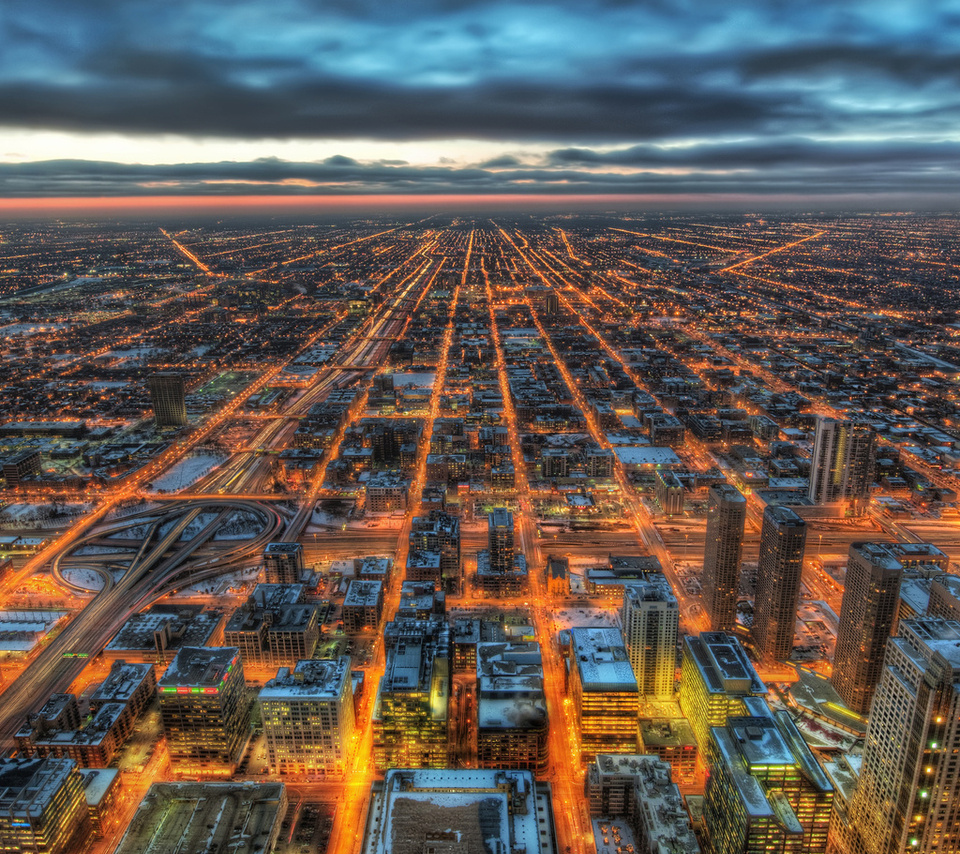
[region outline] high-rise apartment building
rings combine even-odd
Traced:
[[[636,681],[620,633],[614,629],[578,627],[571,629],[571,650],[570,693],[577,716],[580,731],[581,757],[584,761],[590,761],[599,753],[635,753],[638,741],[639,694]]]
[[[427,516],[415,517],[412,521],[409,539],[411,551],[427,551],[440,553],[439,568],[440,572],[439,587],[445,593],[456,595],[462,590],[462,574],[460,520],[455,516],[439,511],[433,511]]]
[[[755,697],[745,699],[746,715],[729,718],[725,725],[711,728],[709,750],[711,765],[704,800],[704,821],[713,854],[820,854],[826,850],[834,788],[786,710],[772,712],[764,699]]]
[[[623,634],[630,661],[638,686],[639,693],[647,699],[673,699],[676,671],[679,610],[678,602],[665,576],[659,572],[650,572],[642,580],[625,585],[623,602],[620,612]]]
[[[298,543],[274,542],[266,545],[263,554],[266,583],[273,584],[299,584],[304,568],[302,546]]]
[[[806,532],[806,522],[791,509],[781,506],[770,506],[765,510],[762,524],[755,605],[752,633],[758,656],[771,661],[785,661],[792,651],[799,597]]]
[[[851,543],[848,559],[831,682],[838,695],[850,709],[862,715],[867,714],[883,668],[884,652],[896,619],[903,567],[888,547],[881,543]]]
[[[809,483],[809,497],[815,504],[828,504],[853,499],[859,502],[866,498],[874,476],[874,434],[870,426],[852,421],[827,418],[821,418],[817,421]]]
[[[189,776],[205,775],[228,776],[235,772],[241,753],[249,738],[249,706],[239,648],[233,647],[183,647],[158,683],[161,716],[173,773]]]
[[[488,515],[488,548],[477,553],[477,577],[480,587],[488,593],[500,596],[505,595],[514,595],[520,592],[527,579],[526,557],[515,549],[514,515],[504,508],[496,508]]]
[[[342,775],[345,771],[355,724],[353,694],[349,656],[341,656],[334,660],[305,660],[298,662],[294,669],[280,668],[275,678],[266,683],[258,696],[270,768],[273,773],[317,776]]]
[[[159,372],[148,376],[148,385],[151,398],[151,402],[157,425],[179,427],[187,424],[187,416],[185,402],[185,384],[183,375],[175,372]]]
[[[727,484],[710,487],[708,498],[707,522],[702,582],[703,606],[709,618],[711,631],[732,631],[736,623],[736,607],[738,595],[742,546],[746,514],[746,498],[735,488]]]
[[[960,643],[960,623],[934,618],[902,621],[898,635],[887,643],[883,671],[873,700],[857,786],[852,797],[846,822],[835,814],[831,834],[845,854],[900,854],[904,852],[955,852],[960,850]]]
[[[503,508],[496,508],[488,516],[488,547],[490,554],[490,567],[492,571],[505,573],[513,570],[515,553],[514,548],[514,520],[511,512]]]

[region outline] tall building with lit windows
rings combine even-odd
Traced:
[[[623,635],[632,668],[637,681],[639,693],[648,699],[673,699],[675,685],[679,618],[678,602],[665,576],[660,572],[650,572],[636,582],[624,585],[624,596],[620,614]]]
[[[768,506],[764,513],[761,533],[752,637],[759,656],[769,661],[785,661],[792,653],[806,535],[806,522],[789,508],[782,506]]]
[[[883,543],[851,543],[845,577],[831,684],[846,705],[860,715],[867,715],[883,668],[884,651],[896,620],[903,567],[890,549]]]
[[[732,631],[736,623],[736,609],[739,586],[742,545],[746,515],[746,499],[736,488],[727,484],[710,487],[708,495],[707,521],[702,582],[703,606],[710,620],[711,631]]]
[[[151,400],[157,426],[170,426],[179,427],[187,424],[187,415],[185,403],[185,384],[183,375],[175,372],[159,372],[148,376],[148,384]]]
[[[773,712],[763,698],[751,697],[744,700],[746,715],[729,718],[725,725],[711,728],[709,750],[711,765],[704,798],[704,823],[713,854],[823,854],[826,849],[834,792],[832,785],[786,710]]]
[[[887,643],[883,671],[873,699],[858,781],[845,818],[835,814],[830,830],[837,848],[847,854],[899,854],[903,852],[955,852],[960,850],[960,622],[933,618],[901,621],[898,635]]]
[[[175,774],[186,776],[229,776],[234,773],[250,734],[250,719],[248,699],[239,649],[235,647],[184,647],[178,653],[158,684],[161,716],[172,770]]]
[[[680,693],[680,703],[683,714],[689,721],[702,753],[708,747],[710,727],[726,725],[727,717],[745,714],[745,700],[752,696],[765,696],[768,690],[751,663],[743,647],[735,636],[726,633],[706,632],[696,636],[684,637]]]
[[[810,474],[808,496],[815,504],[829,504],[851,499],[860,502],[868,496],[869,488],[874,478],[874,432],[869,426],[852,421],[827,418],[819,418],[816,427]]]
[[[81,849],[83,840],[78,838],[85,825],[88,813],[82,778],[74,759],[49,757],[0,759],[0,852],[36,852],[40,854],[70,854]]]
[[[448,734],[448,718],[451,683],[451,645],[449,623],[440,619],[425,620],[396,620],[386,625],[384,632],[386,659],[385,670],[379,685],[373,712],[374,759],[377,770],[381,772],[389,768],[447,768],[449,757]]]
[[[355,724],[350,659],[347,655],[334,660],[305,660],[298,662],[295,669],[281,668],[275,678],[266,683],[258,697],[270,769],[273,773],[315,776],[342,775],[345,771]]]
[[[598,753],[636,753],[639,733],[638,723],[639,703],[638,687],[621,635],[616,629],[584,627],[571,628],[570,694],[577,716],[580,731],[581,757],[583,761],[591,761]]]

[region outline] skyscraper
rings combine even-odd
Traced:
[[[848,821],[839,821],[836,815],[830,831],[839,846],[851,854],[893,854],[906,851],[929,852],[955,852],[960,849],[960,774],[958,768],[960,737],[960,622],[931,618],[902,621],[898,635],[887,644],[883,670],[873,702],[858,783],[851,800]]]
[[[883,654],[896,618],[903,567],[887,546],[876,543],[853,543],[850,547],[840,615],[832,679],[832,685],[846,705],[862,716],[868,712],[883,666]]]
[[[828,418],[821,418],[817,421],[809,484],[809,498],[817,504],[828,504],[850,499],[861,500],[866,498],[873,479],[874,451],[874,433],[868,425]]]
[[[786,661],[792,650],[798,603],[807,523],[791,509],[781,506],[770,506],[765,510],[761,534],[758,574],[752,635],[758,655],[772,661]]]
[[[511,512],[503,508],[495,508],[488,518],[488,546],[490,554],[490,567],[492,571],[502,573],[512,572],[514,567],[514,520]]]
[[[735,488],[727,484],[710,487],[709,493],[703,573],[702,577],[703,605],[709,617],[711,631],[732,631],[736,622],[736,607],[739,585],[742,544],[746,514],[746,498]]]
[[[187,416],[185,404],[185,385],[183,375],[175,372],[159,372],[148,376],[148,382],[151,398],[151,402],[157,425],[179,427],[187,424]]]
[[[651,699],[672,699],[676,672],[676,652],[679,618],[678,602],[665,576],[659,572],[651,572],[642,581],[625,584],[623,604],[620,613],[624,638],[640,694]]]

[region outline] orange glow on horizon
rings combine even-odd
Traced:
[[[217,211],[272,209],[293,210],[349,210],[379,208],[431,208],[548,205],[618,204],[659,205],[753,203],[774,201],[771,197],[742,194],[546,194],[501,193],[497,194],[376,194],[306,195],[152,195],[139,196],[0,198],[0,215],[79,213],[107,213],[169,211]],[[778,204],[809,201],[805,196],[776,196]]]

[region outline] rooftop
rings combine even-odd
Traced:
[[[239,649],[235,647],[185,647],[180,650],[159,682],[160,689],[168,687],[204,687],[217,688],[227,679],[234,668],[240,666],[240,658]]]
[[[638,686],[619,630],[610,628],[576,627],[571,629],[573,653],[583,687],[587,691],[604,691],[637,693]]]
[[[290,699],[317,699],[336,700],[341,696],[345,684],[349,681],[351,672],[351,660],[349,656],[342,656],[332,660],[300,660],[292,672],[289,668],[280,668],[276,677],[268,681],[260,691],[259,698],[260,702]]]
[[[141,802],[117,849],[115,854],[140,854],[164,851],[228,851],[232,854],[268,854],[273,850],[286,807],[286,796],[282,782],[253,783],[249,782],[211,783],[185,782],[181,783],[153,783]]]

